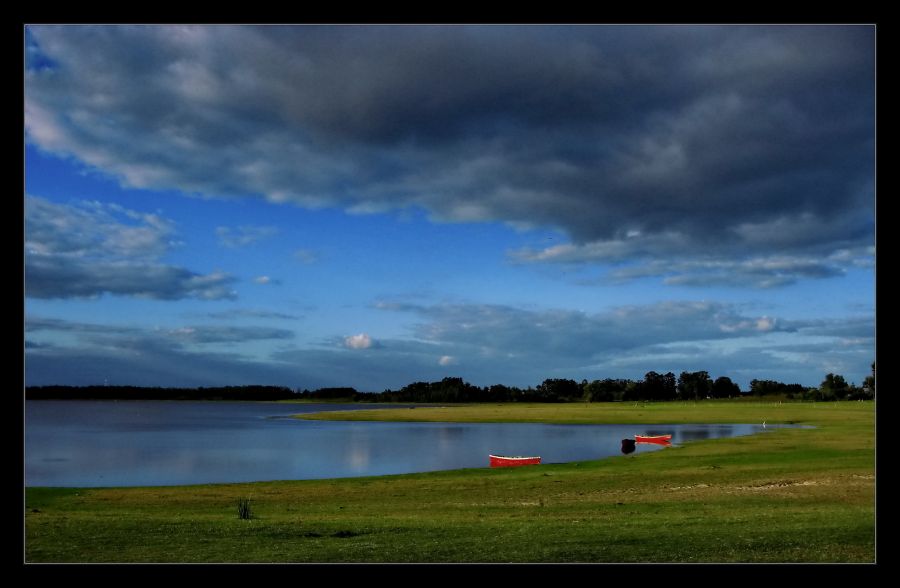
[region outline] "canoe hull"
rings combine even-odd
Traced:
[[[537,456],[531,457],[513,457],[489,455],[490,463],[490,467],[516,467],[530,465],[539,465],[541,462],[541,457]]]
[[[664,445],[671,445],[671,440],[672,434],[666,435],[659,435],[651,436],[639,435],[635,435],[635,443],[648,443]]]

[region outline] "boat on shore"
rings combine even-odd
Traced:
[[[635,435],[635,443],[651,443],[665,445],[670,445],[672,434],[667,434],[665,435]]]
[[[505,456],[489,455],[490,463],[490,467],[513,467],[529,465],[537,465],[541,463],[541,457],[537,456],[528,457],[516,456]]]

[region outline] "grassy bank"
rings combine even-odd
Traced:
[[[832,403],[777,402],[753,400],[721,400],[717,401],[683,402],[585,403],[522,403],[482,404],[417,407],[411,410],[394,410],[387,407],[349,412],[325,412],[298,414],[296,418],[312,420],[437,422],[534,422],[572,424],[627,424],[738,423],[795,423],[816,421],[826,423],[840,422],[845,411],[872,412],[873,403],[846,402]]]
[[[442,420],[602,423],[801,422],[818,428],[780,430],[756,436],[702,441],[660,451],[595,461],[502,470],[479,469],[374,478],[155,488],[79,489],[26,489],[26,561],[399,562],[796,562],[874,562],[874,403],[698,403],[631,405],[513,405],[341,412],[343,419]],[[253,519],[239,520],[236,508],[241,497],[250,497]]]

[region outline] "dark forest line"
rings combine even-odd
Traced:
[[[483,387],[475,386],[457,377],[448,377],[436,382],[414,382],[395,391],[389,389],[382,392],[360,392],[351,387],[321,388],[313,391],[261,385],[185,388],[122,386],[34,386],[25,388],[25,398],[29,400],[53,399],[142,400],[214,400],[271,401],[286,400],[371,402],[376,403],[419,402],[432,403],[511,402],[591,402],[693,400],[756,397],[778,397],[788,399],[820,401],[873,399],[875,395],[875,367],[873,363],[872,375],[868,376],[861,387],[847,382],[841,375],[827,374],[820,387],[809,387],[770,380],[751,380],[749,391],[743,391],[727,377],[712,379],[706,371],[682,372],[677,378],[671,371],[665,374],[649,371],[642,380],[612,379],[595,380],[547,379],[536,387],[523,388],[498,384]]]

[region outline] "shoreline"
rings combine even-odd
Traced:
[[[778,429],[770,434],[698,441],[660,451],[588,461],[515,468],[482,468],[358,478],[158,487],[100,488],[25,488],[25,560],[29,562],[496,562],[875,562],[875,523],[874,402],[830,404],[794,404],[783,415],[818,427],[814,429]],[[250,497],[254,519],[238,520],[236,506],[240,497]],[[706,411],[687,410],[695,421],[716,412],[711,405]],[[659,529],[667,529],[667,541],[659,544]]]

